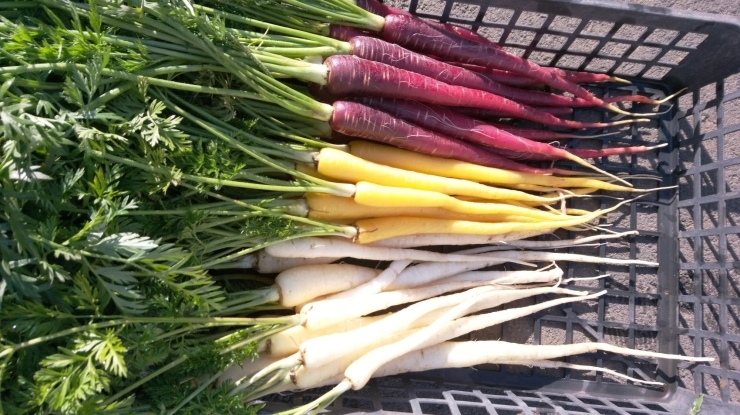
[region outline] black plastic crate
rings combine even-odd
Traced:
[[[567,143],[584,148],[615,142],[638,144],[669,144],[657,153],[605,158],[598,164],[609,171],[661,174],[664,186],[679,185],[678,189],[658,191],[609,215],[604,221],[615,231],[639,230],[640,236],[595,247],[571,249],[575,253],[659,261],[660,268],[567,265],[567,277],[611,274],[610,278],[570,286],[609,292],[595,302],[571,304],[471,335],[471,339],[497,339],[538,344],[556,344],[602,340],[616,345],[678,354],[716,357],[715,363],[698,365],[597,354],[574,357],[566,360],[609,368],[635,377],[666,382],[664,388],[641,387],[604,374],[501,366],[438,371],[372,380],[365,389],[346,393],[326,410],[333,412],[386,412],[465,415],[490,414],[686,414],[697,394],[706,394],[701,413],[740,414],[740,272],[740,139],[740,90],[725,90],[730,78],[740,82],[740,20],[728,17],[601,1],[571,0],[407,0],[387,2],[426,18],[457,23],[473,29],[522,56],[548,66],[605,72],[633,80],[633,86],[593,85],[590,89],[602,97],[636,92],[662,98],[685,87],[689,91],[660,108],[666,112],[650,123],[631,127],[623,134],[603,140]],[[268,397],[267,410],[281,410],[316,398],[324,390]],[[598,110],[577,109],[574,119],[606,120],[619,118]],[[612,205],[614,199],[605,196],[577,201],[577,206],[592,209]],[[657,187],[656,182],[633,182],[639,187]],[[650,109],[634,104],[629,110],[644,113]],[[575,237],[561,231],[555,237]]]

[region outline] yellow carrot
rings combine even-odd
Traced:
[[[616,191],[646,191],[643,189],[634,189],[626,186],[618,185],[595,179],[574,177],[558,177],[516,172],[483,166],[465,162],[425,155],[393,147],[362,141],[354,141],[350,143],[350,153],[371,162],[406,170],[447,177],[475,181],[473,182],[516,185],[525,184],[557,188],[586,187]]]
[[[624,201],[610,208],[593,212],[594,213],[563,221],[543,221],[535,223],[510,222],[504,223],[486,223],[454,220],[408,217],[395,217],[360,220],[355,223],[359,231],[356,241],[363,244],[394,237],[419,234],[451,234],[474,235],[494,235],[512,232],[535,231],[547,229],[572,227],[586,223],[602,215],[612,211],[628,201]]]
[[[309,208],[308,218],[344,224],[350,224],[357,220],[362,219],[397,216],[404,216],[485,222],[538,222],[538,219],[526,216],[519,216],[500,214],[488,214],[474,215],[455,212],[439,208],[395,207],[371,207],[358,204],[353,199],[331,195],[313,193],[305,195]]]
[[[509,204],[495,203],[482,203],[463,201],[442,193],[430,191],[379,185],[368,182],[357,182],[356,187],[356,192],[353,200],[360,205],[376,207],[425,207],[429,208],[436,207],[460,213],[471,214],[498,214],[526,216],[542,220],[564,220],[573,219],[565,215],[557,215],[528,207],[522,207]]]
[[[562,200],[562,198],[546,198],[519,191],[493,187],[470,181],[443,177],[390,167],[367,161],[345,152],[329,148],[323,148],[318,155],[318,173],[336,179],[353,183],[365,181],[383,185],[438,192],[450,195],[470,196],[498,200],[515,200],[546,203]]]

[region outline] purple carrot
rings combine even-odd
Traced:
[[[593,135],[578,135],[567,133],[563,133],[546,130],[510,126],[501,124],[490,124],[495,127],[515,135],[523,137],[536,141],[551,141],[577,139],[588,139],[597,138],[619,134],[618,131],[609,133]]]
[[[595,105],[603,107],[622,114],[632,115],[614,106],[606,103],[596,97],[584,88],[532,62],[509,53],[503,50],[460,37],[444,30],[432,26],[417,18],[404,15],[392,15],[385,16],[385,23],[381,34],[383,39],[422,53],[428,53],[446,60],[472,64],[499,69],[530,77],[544,84],[563,91],[571,93],[577,97],[590,101]]]
[[[448,64],[418,53],[410,51],[398,45],[386,42],[381,39],[359,36],[349,40],[352,50],[352,55],[365,59],[384,63],[395,67],[424,75],[448,84],[481,90],[505,97],[527,105],[547,107],[589,107],[594,105],[591,101],[538,91],[525,90],[507,85],[496,81],[484,73],[480,73],[458,66]],[[642,102],[650,98],[638,96]]]
[[[501,112],[492,111],[478,108],[449,108],[452,110],[473,118],[484,120],[494,118],[506,118],[510,116]],[[556,116],[563,116],[573,114],[573,109],[566,107],[531,107],[537,110]]]
[[[631,155],[648,151],[664,147],[668,144],[653,146],[639,146],[617,147],[598,149],[563,149],[568,152],[581,158],[596,158],[613,156],[618,155]],[[551,155],[539,153],[525,153],[514,151],[497,149],[493,149],[493,151],[508,158],[516,160],[539,161],[546,161],[561,160],[562,158]]]
[[[481,108],[507,114],[511,117],[525,119],[547,125],[568,128],[603,128],[648,120],[622,120],[609,123],[566,120],[485,91],[446,84],[426,76],[390,66],[383,63],[370,61],[355,56],[335,55],[326,59],[324,63],[329,69],[326,84],[328,91],[337,96],[374,96],[412,100],[445,106],[460,107]]]
[[[343,101],[338,101],[333,104],[334,111],[330,123],[333,130],[344,135],[362,138],[391,145],[424,154],[454,159],[486,166],[514,171],[538,174],[553,174],[553,169],[542,169],[529,166],[509,160],[483,148],[460,140],[430,131],[402,120],[384,112],[357,102]]]
[[[454,24],[429,21],[423,21],[427,24],[441,30],[444,30],[459,37],[493,48],[503,50],[501,46],[479,34],[469,29]],[[558,76],[562,76],[571,81],[577,83],[602,82],[613,81],[630,83],[622,79],[604,74],[574,71],[565,70],[557,68],[547,67],[543,67],[544,70],[550,71]],[[415,17],[408,12],[389,6],[383,4],[376,0],[357,0],[356,5],[372,13],[382,17],[386,17],[390,15],[399,15]]]
[[[416,102],[402,100],[364,97],[365,98],[356,98],[356,101],[412,123],[429,130],[448,136],[497,149],[513,151],[524,153],[540,153],[569,160],[593,169],[602,174],[609,174],[588,163],[579,157],[559,148],[543,143],[516,136],[493,126],[444,108]],[[613,178],[623,181],[615,176],[609,175]]]
[[[496,82],[513,87],[524,88],[540,85],[537,80],[524,76],[501,70],[481,67],[482,66],[464,64],[457,62],[447,62],[448,64],[470,70],[484,76],[490,80]]]

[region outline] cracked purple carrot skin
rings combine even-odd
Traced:
[[[608,123],[565,120],[497,95],[475,89],[450,85],[432,78],[378,62],[370,61],[355,56],[335,55],[328,58],[324,63],[329,70],[326,83],[328,92],[337,96],[373,96],[404,99],[446,106],[480,108],[504,113],[511,117],[525,119],[546,125],[576,129],[591,128],[604,128],[631,123],[637,120],[627,120]]]
[[[537,154],[542,153],[552,157],[568,158],[569,153],[562,149],[514,135],[486,123],[449,110],[444,108],[409,101],[378,98],[358,98],[357,101],[430,130],[452,137],[467,141],[492,147],[500,154],[499,150],[507,150],[525,154],[532,153]]]
[[[429,155],[459,160],[486,166],[521,172],[540,174],[552,174],[552,170],[536,168],[512,161],[498,155],[488,150],[457,139],[433,132],[404,121],[380,110],[372,108],[357,102],[338,101],[333,104],[334,111],[330,124],[333,130],[341,134],[362,138]]]
[[[385,24],[381,34],[383,39],[422,53],[428,53],[448,60],[479,65],[508,71],[530,77],[544,84],[563,91],[571,93],[578,97],[593,102],[596,106],[611,107],[584,88],[534,63],[485,44],[463,38],[427,24],[422,20],[404,15],[396,15],[392,14],[385,17]]]

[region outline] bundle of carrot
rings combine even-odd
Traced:
[[[339,383],[328,397],[295,411],[302,413],[320,408],[348,388],[360,388],[371,377],[427,368],[466,366],[486,362],[592,369],[546,359],[598,350],[643,357],[692,359],[618,348],[600,343],[574,347],[537,348],[513,357],[508,343],[455,344],[450,339],[557,305],[601,296],[563,288],[562,272],[557,266],[527,271],[479,271],[500,264],[533,265],[563,261],[652,266],[658,264],[555,253],[546,250],[593,243],[616,234],[549,243],[525,239],[559,230],[584,231],[603,229],[592,223],[632,200],[591,212],[566,207],[566,201],[602,191],[643,194],[657,189],[635,189],[627,180],[644,176],[611,175],[583,159],[656,149],[642,145],[588,151],[559,149],[545,142],[585,136],[489,123],[488,115],[521,119],[552,127],[604,129],[645,120],[588,123],[555,116],[586,105],[634,117],[614,105],[617,99],[599,99],[577,83],[624,81],[606,76],[538,67],[459,27],[426,22],[370,0],[272,0],[188,1],[97,0],[84,3],[65,0],[18,1],[0,3],[0,100],[2,158],[0,236],[5,239],[0,290],[1,320],[0,375],[3,408],[11,413],[137,411],[193,412],[230,410],[272,392]],[[471,315],[519,299],[544,294],[566,296],[525,308]],[[572,160],[594,172],[539,166],[520,161]],[[383,271],[335,262],[350,259],[392,261]],[[420,247],[484,245],[445,255]],[[524,89],[540,83],[574,96]],[[663,102],[628,95],[617,100],[657,105]],[[230,365],[262,355],[245,370]],[[141,391],[155,379],[161,394]],[[7,377],[23,379],[6,394]],[[244,275],[247,268],[279,277]],[[374,315],[406,304],[400,312]]]
[[[560,260],[656,267],[656,263],[534,251],[498,251],[490,255],[491,247],[465,250],[428,259],[441,261],[443,256],[454,262],[427,262],[420,259],[422,255],[436,255],[425,251],[386,248],[358,250],[335,240],[313,240],[274,245],[260,259],[268,262],[276,257],[295,258],[312,249],[320,254],[349,255],[357,258],[394,259],[383,271],[346,264],[321,265],[292,263],[293,267],[281,272],[273,285],[265,291],[265,297],[297,310],[301,324],[273,336],[259,345],[260,357],[234,365],[219,374],[218,381],[231,388],[230,395],[252,400],[273,393],[332,385],[338,385],[312,403],[284,412],[288,414],[301,414],[321,410],[347,389],[361,389],[371,377],[434,369],[464,367],[487,363],[522,365],[602,372],[646,385],[661,385],[649,379],[636,379],[609,369],[551,360],[573,355],[600,351],[644,358],[658,358],[705,362],[712,359],[663,354],[618,347],[604,343],[584,343],[555,346],[524,346],[500,341],[454,342],[449,340],[480,329],[499,324],[562,304],[597,298],[603,294],[560,288],[573,280],[564,280],[562,270],[553,265],[533,271],[475,271],[508,261],[542,262]],[[609,235],[554,242],[534,241],[510,242],[507,248],[550,249],[585,245],[600,239],[621,237],[626,235]],[[562,297],[525,307],[491,311],[495,307],[538,295],[553,295]],[[324,257],[326,262],[337,259]],[[318,285],[317,275],[323,276]],[[386,312],[392,306],[396,311]]]

